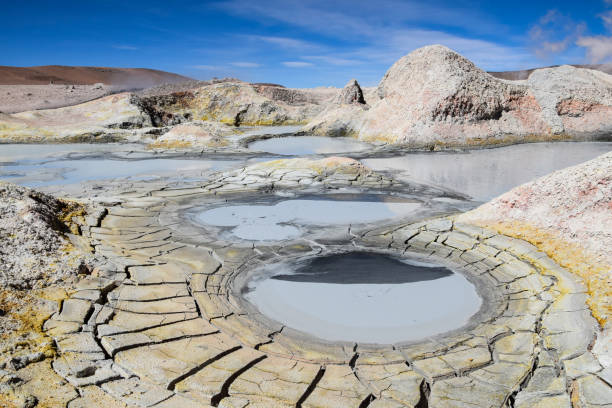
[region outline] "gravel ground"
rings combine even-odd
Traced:
[[[41,109],[50,109],[74,105],[98,98],[116,92],[115,88],[104,85],[0,85],[0,112],[7,113],[13,113]]]

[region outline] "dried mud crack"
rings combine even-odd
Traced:
[[[104,274],[86,277],[79,283],[78,290],[44,325],[59,351],[52,368],[74,386],[87,390],[68,405],[90,406],[103,394],[132,407],[441,407],[480,406],[495,407],[570,406],[570,399],[594,400],[603,382],[597,374],[601,370],[590,350],[598,326],[586,305],[586,289],[581,281],[529,243],[444,217],[396,225],[351,227],[351,234],[332,240],[307,237],[271,244],[234,244],[191,233],[182,223],[178,209],[200,199],[223,199],[229,195],[267,191],[270,184],[289,190],[302,188],[302,179],[319,180],[321,189],[345,188],[388,189],[392,181],[357,168],[357,177],[330,172],[323,179],[318,172],[281,173],[263,172],[256,176],[246,171],[229,180],[213,180],[209,184],[181,189],[135,192],[122,195],[120,205],[109,207],[101,222],[82,228],[98,255],[104,255],[113,266]],[[455,268],[478,286],[484,305],[464,328],[415,342],[400,342],[390,345],[324,341],[284,326],[257,313],[242,297],[237,284],[259,265],[340,251],[366,251],[424,258]],[[85,297],[86,291],[100,291],[105,296]]]

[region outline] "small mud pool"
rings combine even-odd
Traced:
[[[329,341],[352,341],[372,343],[394,343],[414,340],[460,328],[480,309],[481,301],[474,286],[462,275],[441,266],[392,257],[387,255],[363,252],[353,252],[309,259],[297,264],[285,263],[267,266],[258,271],[244,289],[246,298],[263,314],[292,328]]]
[[[248,145],[250,150],[257,151],[261,151],[275,154],[286,155],[332,154],[340,153],[363,152],[374,148],[370,144],[347,138],[338,138],[314,136],[286,136],[256,141]]]
[[[16,144],[0,145],[0,180],[8,181],[28,187],[37,188],[49,186],[61,186],[93,181],[107,180],[119,178],[128,178],[132,180],[148,180],[164,177],[184,177],[189,174],[195,176],[203,172],[225,170],[243,165],[248,165],[251,159],[242,160],[189,157],[185,158],[157,157],[151,152],[144,150],[142,146],[129,144],[106,144],[18,145]],[[259,157],[251,161],[263,161]]]
[[[317,196],[283,200],[273,203],[230,205],[206,210],[195,215],[195,221],[206,226],[222,227],[235,237],[246,240],[269,241],[275,241],[295,238],[302,234],[302,226],[324,226],[345,225],[374,222],[409,216],[421,207],[422,203],[403,199],[391,200],[387,197],[372,195],[350,196],[335,195],[328,198]]]

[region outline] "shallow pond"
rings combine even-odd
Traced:
[[[537,143],[517,145],[490,149],[475,150],[464,153],[437,152],[427,153],[413,153],[391,158],[377,158],[361,160],[365,165],[375,170],[393,172],[396,178],[414,180],[447,188],[470,196],[477,201],[487,201],[519,185],[557,170],[584,162],[612,150],[612,142],[556,142],[554,143]]]
[[[252,280],[247,284],[245,297],[263,314],[290,327],[326,340],[337,341],[353,341],[375,343],[391,343],[415,340],[459,328],[465,325],[480,308],[482,302],[474,287],[465,277],[444,267],[373,253],[355,252],[314,258],[298,264],[279,264],[266,267]]]
[[[374,149],[372,145],[354,139],[313,136],[287,136],[256,141],[248,145],[251,150],[283,155],[292,155],[329,154],[341,153],[362,152]]]
[[[233,236],[243,239],[264,241],[271,240],[282,240],[294,238],[302,234],[301,226],[325,226],[344,225],[373,222],[408,216],[412,214],[421,207],[423,203],[402,199],[395,199],[391,197],[380,195],[360,195],[356,197],[352,195],[345,197],[341,195],[328,196],[320,196],[307,198],[287,199],[273,203],[229,205],[205,210],[195,215],[196,222],[204,225],[227,228]]]

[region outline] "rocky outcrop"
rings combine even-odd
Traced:
[[[161,136],[153,143],[148,145],[151,148],[162,149],[199,147],[206,148],[213,148],[227,146],[228,144],[226,137],[233,134],[231,128],[226,125],[215,122],[211,122],[197,121],[178,125],[171,128],[171,130]]]
[[[211,84],[179,93],[139,98],[140,103],[147,112],[151,112],[156,125],[167,125],[190,119],[215,121],[236,126],[283,125],[304,123],[322,110],[322,106],[311,100],[305,93],[276,86],[265,85],[255,86],[242,82],[237,81]]]
[[[536,99],[542,110],[542,116],[551,128],[553,133],[565,133],[575,136],[588,135],[612,134],[612,76],[605,73],[593,70],[576,68],[571,66],[563,66],[555,68],[550,68],[537,70],[531,74],[527,82],[530,90]]]
[[[78,218],[85,217],[85,209],[79,204],[62,200],[22,187],[0,181],[0,285],[5,288],[27,289],[56,282],[75,272],[79,267],[80,255],[76,256],[69,249],[73,246],[67,238],[68,234],[79,235]]]
[[[352,79],[347,83],[338,96],[335,103],[344,104],[366,104],[362,90],[356,79]]]
[[[331,104],[329,104],[323,112],[309,122],[305,127],[308,133],[324,134],[331,137],[351,136],[355,135],[355,130],[361,126],[361,116],[368,107],[364,98],[363,91],[356,80],[352,79],[336,96]]]
[[[527,82],[514,82],[497,79],[477,67],[473,63],[446,47],[437,45],[421,48],[398,60],[383,77],[376,91],[379,101],[371,101],[371,109],[348,112],[342,107],[330,108],[314,119],[303,130],[321,134],[337,134],[340,128],[344,133],[365,140],[417,145],[463,145],[504,143],[527,140],[573,137],[605,137],[609,134],[612,121],[607,114],[612,107],[612,78],[604,73],[569,67],[562,67],[535,71]]]
[[[108,96],[78,105],[54,109],[28,111],[9,115],[0,113],[0,141],[7,142],[33,143],[38,142],[94,142],[136,140],[152,126],[151,119],[138,105],[133,103],[133,97],[128,93],[123,93]]]
[[[460,216],[458,220],[496,228],[507,235],[514,235],[532,242],[541,248],[561,264],[580,276],[586,281],[592,297],[591,303],[594,313],[602,322],[607,320],[612,307],[609,281],[612,262],[612,159],[612,151],[585,163],[558,171],[520,186],[476,209]]]
[[[303,104],[308,102],[307,94],[298,90],[290,89],[280,85],[270,84],[252,84],[253,88],[260,94],[272,100],[292,104]]]
[[[24,112],[9,115],[0,113],[0,142],[63,142],[152,141],[168,127],[188,122],[206,121],[224,125],[241,126],[286,125],[304,123],[321,112],[335,91],[328,89],[296,90],[270,85],[254,85],[230,79],[210,82],[194,81],[186,84],[161,86],[151,90],[132,94],[126,93],[113,95],[70,107]],[[177,132],[182,132],[180,127]]]

